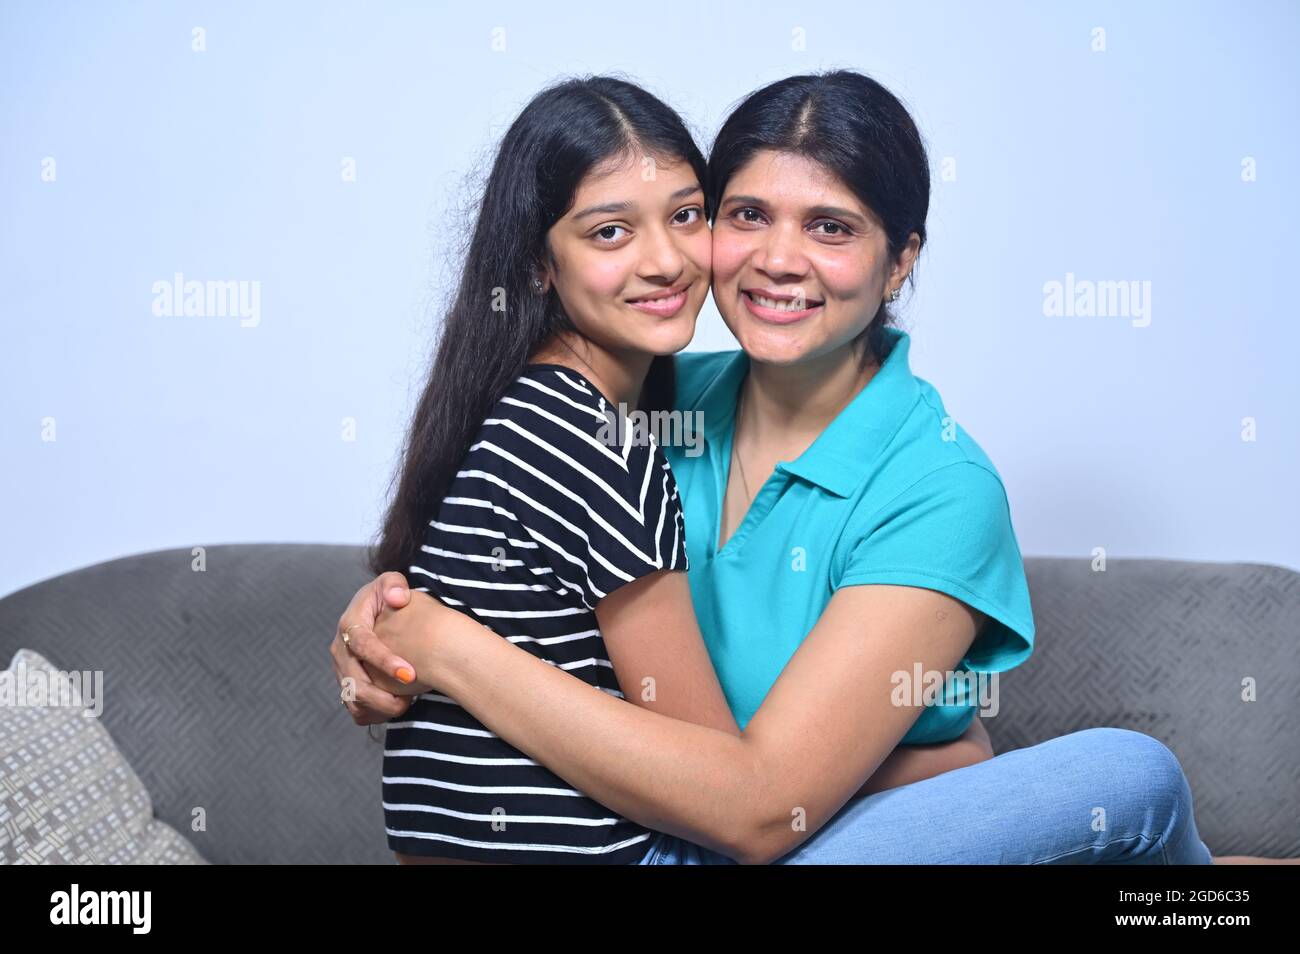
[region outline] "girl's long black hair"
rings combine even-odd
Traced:
[[[890,91],[866,75],[852,70],[832,70],[824,73],[792,76],[772,83],[748,95],[726,118],[710,152],[706,204],[717,210],[729,179],[762,149],[788,152],[808,157],[829,169],[883,222],[891,261],[901,253],[913,231],[917,233],[924,247],[931,181],[926,149],[918,129],[907,109]],[[872,320],[856,341],[865,338],[863,364],[871,357],[881,363],[887,355],[885,329],[894,317],[882,301]]]
[[[656,157],[661,164],[687,160],[703,186],[707,172],[703,156],[676,111],[633,83],[606,75],[565,80],[538,93],[510,126],[500,144],[485,186],[455,294],[405,441],[396,484],[377,542],[367,550],[368,567],[376,574],[394,569],[405,574],[418,555],[424,532],[489,411],[519,375],[535,350],[559,331],[575,330],[552,287],[540,295],[530,286],[535,273],[553,266],[546,233],[570,208],[580,182],[596,165],[623,154]],[[648,411],[670,408],[674,383],[671,355],[654,359],[637,408]]]

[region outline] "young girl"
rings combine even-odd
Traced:
[[[430,688],[457,700],[486,726],[618,814],[664,833],[642,862],[1210,862],[1196,831],[1187,782],[1174,755],[1153,737],[1117,728],[1089,729],[862,798],[853,797],[904,742],[952,739],[973,721],[971,704],[923,706],[893,698],[898,673],[1003,672],[1029,655],[1034,633],[1023,569],[1001,480],[977,444],[951,420],[934,388],[910,372],[907,335],[888,327],[888,309],[924,241],[929,192],[928,162],[914,123],[895,96],[860,73],[840,72],[784,79],[751,95],[725,122],[710,158],[706,207],[713,217],[713,296],[743,351],[682,356],[676,408],[704,411],[706,455],[671,455],[684,498],[692,590],[712,659],[742,733],[658,710],[634,693],[646,685],[662,699],[693,679],[691,665],[672,656],[691,644],[694,619],[677,573],[656,571],[608,596],[596,611],[630,705],[589,689],[470,619],[417,592],[398,610],[375,606],[381,589],[400,584],[400,573],[387,573],[353,599],[331,650],[340,679],[358,671],[354,655],[373,663],[349,707],[360,721],[403,710],[392,695]],[[619,603],[630,593],[656,617],[624,632]],[[389,677],[406,659],[424,682],[401,686]],[[516,818],[508,825],[538,833],[547,819]],[[1107,805],[1107,829],[1094,826],[1096,805]],[[404,567],[393,553],[375,569]]]
[[[671,355],[688,344],[710,281],[710,240],[703,189],[705,162],[675,112],[635,85],[606,77],[563,83],[536,96],[505,134],[491,173],[461,279],[406,447],[404,466],[373,565],[405,568],[411,584],[518,647],[604,694],[734,735],[739,733],[690,612],[685,530],[674,475],[652,436],[609,424],[624,410],[667,408],[673,393]],[[499,737],[447,695],[426,692],[387,727],[382,796],[389,845],[403,862],[431,859],[507,863],[634,863],[646,856],[654,833],[599,804]],[[881,776],[894,785],[968,763],[978,756],[968,745],[889,767]],[[690,622],[654,631],[664,620]]]

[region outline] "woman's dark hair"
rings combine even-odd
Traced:
[[[535,270],[554,269],[546,233],[570,208],[582,179],[603,161],[623,155],[656,157],[661,164],[686,160],[703,185],[707,170],[702,154],[676,111],[633,83],[606,75],[565,80],[538,93],[512,123],[501,142],[484,188],[457,288],[404,445],[395,495],[391,499],[378,542],[368,550],[367,563],[374,574],[395,570],[405,574],[419,552],[427,526],[489,411],[519,375],[535,350],[560,331],[576,331],[552,287],[540,295],[530,287]],[[648,412],[670,408],[674,383],[671,355],[653,360],[637,407]]]
[[[709,158],[706,200],[708,208],[717,210],[729,179],[761,150],[775,150],[804,156],[828,168],[883,222],[891,261],[899,256],[914,231],[924,247],[930,190],[929,160],[919,130],[901,101],[875,80],[852,70],[835,70],[817,74],[793,76],[774,82],[749,95],[727,118],[717,136]],[[866,338],[863,361],[872,356],[879,363],[887,356],[884,330],[894,318],[883,301],[871,322],[854,343]]]

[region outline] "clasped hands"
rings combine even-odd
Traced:
[[[460,615],[426,593],[410,589],[403,574],[389,570],[358,590],[339,620],[330,649],[333,664],[344,704],[358,726],[385,722],[406,712],[416,695],[436,689],[435,685],[421,680],[432,672],[438,626],[448,621],[446,614]]]

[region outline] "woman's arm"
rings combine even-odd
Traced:
[[[382,612],[374,630],[390,649],[414,662],[419,679],[446,691],[488,727],[598,801],[645,826],[685,837],[744,862],[765,863],[787,853],[820,827],[871,777],[922,711],[920,706],[894,705],[891,673],[952,670],[972,643],[982,617],[967,606],[937,591],[903,586],[862,585],[838,591],[741,736],[672,719],[660,713],[626,704],[569,676],[424,594],[414,593],[408,609]]]
[[[737,735],[741,733],[727,702],[698,626],[686,573],[662,569],[621,587],[597,603],[596,611],[604,642],[626,700],[671,717]],[[993,757],[987,735],[976,717],[962,737],[942,743],[897,746],[855,795],[867,795],[928,778]]]

